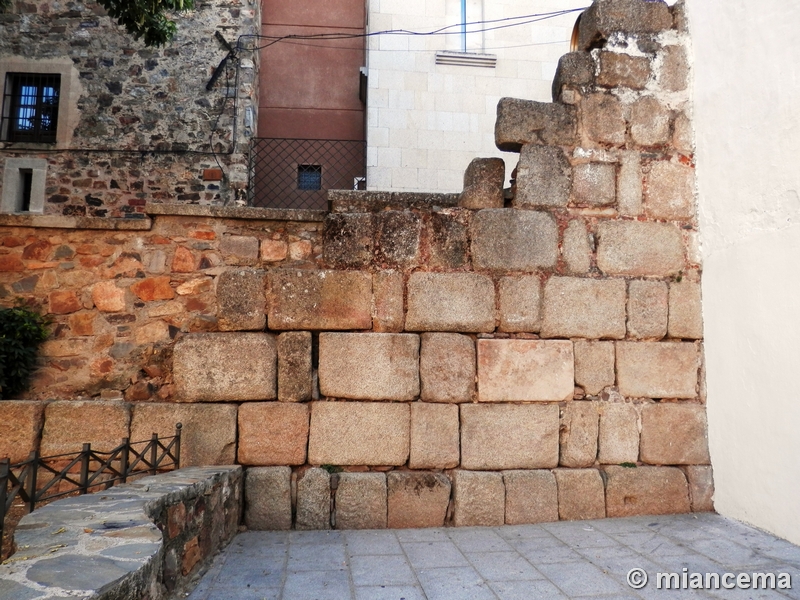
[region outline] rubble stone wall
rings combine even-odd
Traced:
[[[23,447],[55,448],[60,431],[97,429],[111,440],[168,432],[181,420],[188,464],[245,464],[245,523],[251,528],[354,528],[483,525],[711,510],[713,485],[707,445],[700,286],[686,46],[682,7],[638,0],[599,0],[582,17],[582,50],[563,57],[554,85],[554,104],[503,98],[498,107],[496,145],[520,155],[514,187],[502,190],[504,165],[499,159],[475,159],[467,171],[462,195],[331,191],[331,213],[303,215],[304,222],[210,216],[213,212],[173,215],[153,204],[151,230],[108,233],[90,249],[85,229],[70,233],[14,228],[0,232],[0,261],[4,293],[44,298],[59,324],[30,398],[91,394],[90,400],[0,402],[1,424],[17,420]]]
[[[62,94],[57,144],[41,144],[0,142],[0,194],[6,160],[18,158],[47,160],[43,213],[95,217],[143,217],[145,202],[179,202],[199,204],[227,204],[245,198],[248,140],[254,135],[257,100],[257,55],[249,50],[254,38],[239,38],[260,32],[260,3],[252,0],[213,0],[196,2],[196,9],[180,16],[176,38],[163,48],[147,48],[124,31],[95,3],[35,1],[11,3],[10,11],[0,15],[0,72],[62,72]],[[230,61],[212,90],[205,90],[214,70],[228,52],[213,36],[218,30],[231,45],[243,44],[237,61]],[[225,177],[204,172],[221,168]]]

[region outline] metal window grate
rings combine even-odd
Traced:
[[[366,189],[366,143],[362,141],[271,138],[256,138],[251,142],[249,168],[249,204],[256,207],[316,209],[327,210],[327,189]]]
[[[54,143],[56,139],[61,76],[57,74],[19,73],[7,73],[3,95],[2,118],[0,125],[0,133],[3,141],[20,142]]]

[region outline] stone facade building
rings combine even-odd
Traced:
[[[65,452],[80,445],[72,433],[78,428],[98,447],[183,426],[186,464],[245,464],[245,521],[250,528],[338,528],[485,525],[711,510],[713,486],[708,447],[697,222],[685,6],[638,0],[599,0],[582,16],[578,51],[561,57],[550,103],[504,97],[497,106],[494,143],[517,159],[515,185],[504,193],[505,166],[499,158],[475,158],[466,170],[461,194],[331,191],[331,211],[257,209],[146,202],[140,219],[15,215],[0,216],[0,299],[20,297],[41,303],[54,320],[53,336],[43,347],[43,363],[26,398],[0,402],[0,453]]]

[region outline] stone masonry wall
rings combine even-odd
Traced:
[[[332,211],[319,223],[256,221],[168,215],[156,205],[150,232],[111,232],[89,252],[84,230],[66,234],[10,228],[0,234],[0,291],[43,299],[59,323],[29,401],[0,402],[0,426],[17,436],[16,448],[65,449],[77,424],[107,440],[169,431],[182,420],[188,464],[245,464],[245,522],[251,528],[288,529],[486,525],[711,510],[713,488],[706,433],[701,313],[686,42],[682,6],[637,0],[598,0],[581,18],[581,52],[567,54],[560,63],[551,104],[504,98],[498,106],[497,145],[520,154],[515,185],[504,193],[502,160],[477,158],[468,169],[462,195],[331,192]],[[98,261],[84,280],[69,278],[93,261]],[[57,391],[67,400],[45,403]]]
[[[48,60],[68,60],[77,83],[72,97],[61,97],[73,119],[59,122],[59,128],[69,127],[67,138],[54,145],[0,142],[0,194],[5,160],[10,158],[47,159],[47,170],[44,213],[100,217],[143,216],[145,202],[179,202],[199,204],[222,204],[245,198],[248,141],[255,133],[255,109],[257,105],[256,56],[242,49],[239,62],[231,61],[211,92],[205,89],[211,75],[227,52],[213,37],[217,30],[233,45],[243,36],[260,32],[260,3],[253,0],[217,0],[196,2],[196,9],[179,17],[176,39],[161,49],[143,47],[107,16],[103,8],[94,3],[35,1],[11,3],[10,11],[0,15],[0,63],[14,60],[14,71],[36,70],[29,65]],[[203,172],[223,168],[226,178]],[[251,40],[243,39],[244,49]],[[32,61],[28,66],[19,60]]]

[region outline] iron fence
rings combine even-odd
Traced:
[[[278,208],[328,209],[327,189],[366,189],[366,141],[271,138],[254,138],[251,143],[249,161],[249,183],[248,198],[250,206]]]
[[[93,450],[90,443],[83,444],[82,452],[41,457],[37,451],[32,452],[25,461],[12,465],[7,457],[0,460],[0,553],[2,549],[5,517],[18,496],[25,504],[28,512],[34,511],[36,504],[76,493],[85,494],[95,487],[110,488],[116,483],[125,483],[130,476],[151,474],[180,468],[180,448],[182,424],[178,422],[174,436],[160,438],[154,432],[150,440],[131,442],[126,438],[115,448],[106,452]],[[41,480],[40,471],[54,476],[39,487]]]

